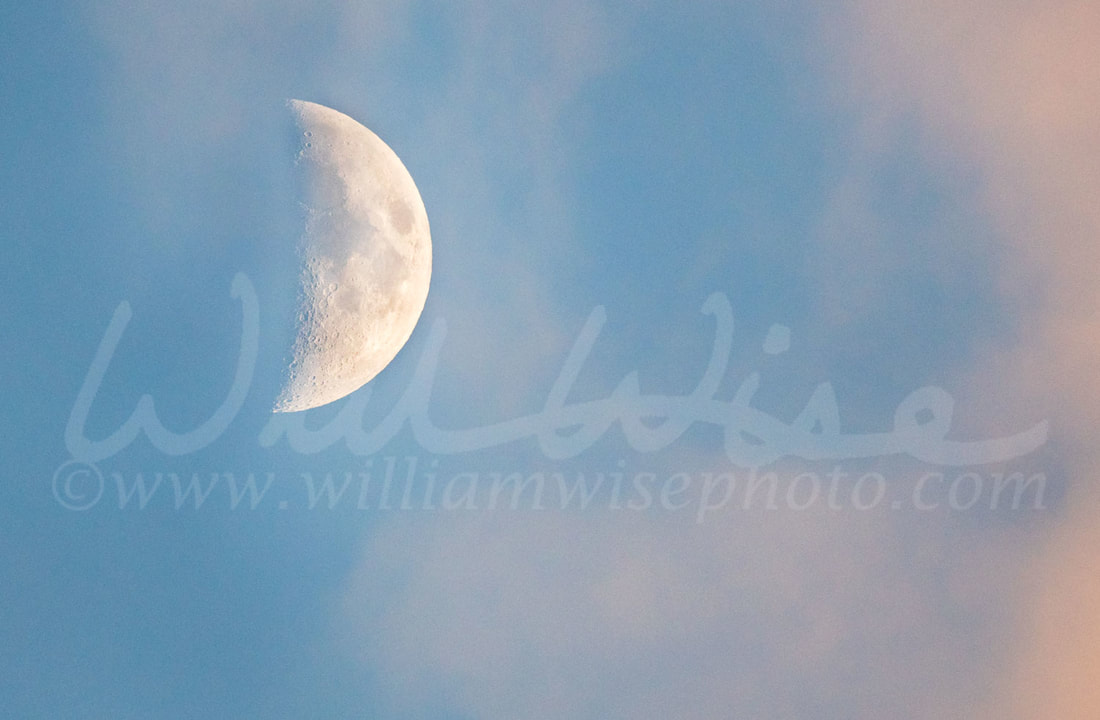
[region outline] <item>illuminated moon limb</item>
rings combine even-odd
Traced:
[[[301,411],[326,404],[346,396],[374,378],[394,358],[410,337],[425,304],[431,276],[431,245],[429,224],[423,202],[412,178],[396,154],[368,128],[329,107],[293,99],[289,103],[302,132],[302,146],[297,159],[307,177],[306,226],[301,245],[303,268],[293,358],[273,410],[279,412]]]

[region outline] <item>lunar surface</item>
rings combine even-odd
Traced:
[[[316,103],[294,100],[288,102],[301,131],[300,167],[305,173],[307,219],[300,250],[302,264],[301,287],[293,355],[273,411],[286,412],[305,410],[338,400],[366,384],[391,362],[410,337],[425,304],[431,273],[431,246],[429,225],[423,202],[413,180],[396,154],[370,130],[342,113]]]

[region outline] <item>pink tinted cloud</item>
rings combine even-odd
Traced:
[[[863,0],[852,2],[828,29],[841,48],[841,90],[867,111],[868,138],[886,151],[902,115],[914,111],[940,151],[979,171],[983,184],[978,200],[1003,243],[1000,272],[1005,300],[1018,310],[1020,343],[973,369],[974,385],[990,396],[989,413],[1042,409],[1054,419],[1062,458],[1070,474],[1070,489],[1062,517],[1032,538],[1019,557],[1027,566],[1018,589],[1005,601],[1019,603],[1020,617],[998,686],[985,707],[989,717],[1100,718],[1100,564],[1094,551],[1099,545],[1100,454],[1095,451],[1095,429],[1100,423],[1100,290],[1095,282],[1100,260],[1100,8],[1095,2],[913,2]],[[1019,399],[1004,396],[1010,387]]]

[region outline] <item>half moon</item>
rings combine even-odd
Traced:
[[[302,145],[297,159],[306,176],[306,225],[301,244],[302,273],[293,356],[281,391],[273,407],[276,412],[300,411],[334,402],[361,387],[387,366],[409,339],[424,307],[431,277],[431,245],[429,225],[423,202],[409,173],[395,153],[369,129],[336,110],[310,102],[292,100],[288,103],[302,132]]]

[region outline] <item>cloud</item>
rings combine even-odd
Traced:
[[[1100,565],[1093,554],[1100,532],[1094,511],[1100,494],[1100,467],[1091,430],[1100,418],[1100,386],[1094,369],[1100,350],[1100,296],[1094,280],[1100,263],[1100,209],[1095,201],[1100,188],[1100,10],[1094,3],[1067,1],[1044,3],[851,2],[829,30],[842,41],[840,85],[865,111],[871,142],[886,152],[895,141],[890,132],[915,115],[931,150],[977,172],[981,181],[973,199],[997,232],[1000,288],[1006,305],[1015,311],[1016,340],[976,363],[969,377],[987,399],[988,423],[1000,416],[1040,411],[1051,414],[1057,428],[1059,459],[1069,473],[1070,491],[1058,521],[1034,534],[1017,552],[1025,568],[1019,584],[1004,600],[1020,606],[1013,644],[1003,661],[1003,681],[988,702],[988,717],[1100,717],[1100,694],[1093,680],[1099,672]]]
[[[822,215],[815,254],[826,333],[899,300],[891,275],[917,266],[952,284],[966,282],[957,257],[995,263],[1001,301],[1012,319],[1012,336],[976,343],[965,367],[952,367],[983,409],[975,429],[1018,430],[1003,419],[1054,417],[1074,486],[1058,519],[1036,529],[982,518],[848,512],[733,512],[701,525],[654,515],[496,512],[385,518],[348,580],[339,623],[344,647],[369,667],[388,703],[404,715],[429,715],[435,705],[479,717],[794,717],[1083,717],[1100,716],[1092,683],[1097,665],[1094,617],[1100,617],[1100,570],[1088,552],[1100,535],[1092,518],[1097,463],[1086,429],[1096,426],[1100,396],[1093,378],[1097,345],[1097,165],[1097,19],[1088,3],[915,3],[849,2],[822,25],[836,102],[859,116],[852,157]],[[543,8],[469,2],[439,20],[442,34],[438,84],[408,87],[410,153],[401,152],[426,196],[441,273],[429,306],[450,320],[453,406],[485,393],[487,368],[512,360],[493,380],[494,397],[477,405],[497,418],[522,410],[553,376],[572,331],[547,265],[562,273],[584,248],[573,242],[562,115],[588,82],[619,62],[613,21],[579,2]],[[881,161],[914,144],[927,171],[979,207],[993,238],[967,244],[956,225],[935,247],[902,247],[891,235],[898,227],[874,202]],[[340,74],[325,85],[333,95],[396,99],[386,84],[372,85],[346,70],[399,47],[415,23],[403,4],[383,13],[353,10],[335,33]],[[708,457],[678,460],[705,469]],[[417,156],[434,158],[417,172]]]
[[[615,26],[601,9],[571,0],[534,9],[517,2],[468,2],[451,5],[434,18],[447,50],[442,56],[438,88],[424,94],[420,114],[420,137],[426,146],[423,179],[427,182],[437,270],[428,306],[449,322],[445,373],[455,373],[442,383],[441,392],[455,394],[445,404],[459,407],[468,420],[470,412],[485,412],[482,422],[532,411],[531,378],[551,380],[574,332],[568,302],[554,289],[582,263],[586,251],[574,227],[574,202],[566,179],[572,158],[568,140],[568,111],[578,95],[617,62]],[[492,394],[482,392],[486,383],[494,385]]]
[[[974,701],[974,690],[991,681],[978,649],[995,640],[997,612],[988,613],[981,586],[1007,571],[972,541],[971,532],[937,518],[902,524],[888,513],[743,509],[731,507],[699,525],[691,517],[623,512],[491,511],[425,515],[392,520],[372,539],[345,595],[345,621],[354,631],[344,639],[378,676],[380,689],[400,715],[428,714],[423,700],[442,687],[451,710],[478,718],[717,717],[947,717],[953,702]]]

